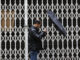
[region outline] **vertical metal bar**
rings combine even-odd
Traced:
[[[28,60],[28,27],[26,27],[25,30],[25,60]],[[25,0],[25,25],[28,26],[28,16],[27,18],[28,12],[27,13],[28,8],[27,10],[28,5],[27,7],[28,4],[27,0]]]
[[[19,12],[20,16],[20,19],[19,17],[20,23],[20,29],[19,27],[20,31],[19,34],[20,32],[20,60],[21,60],[21,0],[19,0],[20,10],[19,8],[20,14]]]
[[[37,9],[37,21],[39,17],[38,14],[38,0],[37,1],[37,5],[36,3]]]
[[[5,26],[4,31],[5,29],[4,33],[5,31],[5,39],[6,37],[6,33],[7,29],[6,24],[6,10],[7,12],[6,7],[7,3],[6,5],[6,0],[5,1],[5,18],[4,16],[5,20]],[[7,51],[6,46],[6,39],[5,41],[5,51],[4,49],[5,53],[5,60],[6,60],[6,49]]]
[[[63,14],[64,14],[63,11],[63,0],[62,1],[62,5],[61,3],[62,7],[62,10],[61,8],[62,12],[62,26],[63,24],[63,17],[64,19]],[[63,36],[62,34],[62,50],[64,50],[64,47],[63,49],[64,45],[63,41],[64,43]],[[64,60],[64,51],[62,54]]]
[[[58,54],[57,52],[58,58],[57,59],[59,60],[59,42],[58,38],[59,36],[59,32],[57,31],[56,30],[57,34],[57,48]],[[58,11],[59,9],[58,8],[59,4],[58,6],[58,0],[57,1],[57,19],[59,14]]]
[[[72,25],[71,27],[72,31],[71,30],[72,34],[72,41],[71,39],[72,43],[72,59],[73,60],[74,56],[73,55],[74,52],[73,51],[74,50],[73,45],[73,27],[74,29],[73,22],[73,7],[72,9],[73,5],[73,1],[71,0],[71,17],[72,23],[71,21]]]
[[[42,1],[42,5],[41,3],[42,9],[41,8],[42,12],[42,31],[44,27],[43,24],[44,26],[43,21],[43,14],[44,16],[43,11],[43,0]],[[44,41],[42,37],[42,46],[44,49]],[[42,53],[42,59],[44,59],[44,53]],[[41,51],[40,50],[40,52],[41,52]]]
[[[66,8],[67,14],[67,51],[66,49],[67,57],[68,59],[68,53],[69,55],[68,51],[69,47],[68,46],[68,40],[69,42],[68,37],[68,26],[69,28],[68,23],[68,17],[69,19],[68,14],[68,8],[69,4],[68,6],[68,0],[66,0],[66,2],[67,10]]]
[[[76,36],[78,36],[78,31],[80,30],[77,30],[78,28],[78,18],[77,16],[78,12],[77,14],[78,7],[77,9],[78,4],[77,6],[77,0],[76,1],[76,32]],[[76,51],[77,56],[77,60],[78,60],[79,56],[78,58],[78,39],[80,38],[77,38],[76,41],[76,45],[77,53]]]
[[[0,60],[1,60],[1,0],[0,1]]]
[[[11,60],[11,0],[10,0],[10,4],[9,5],[10,7],[9,12],[10,10],[9,16],[10,14],[10,60]]]
[[[41,6],[42,6],[42,9],[41,10],[42,10],[42,30],[43,30],[43,0],[42,0],[42,3]],[[42,47],[43,47],[43,42],[42,42]],[[42,40],[43,41],[43,40]]]
[[[43,0],[42,1],[42,5],[41,3],[42,9],[41,8],[42,11],[42,31],[43,29]],[[44,47],[44,40],[42,40],[42,47]],[[43,52],[42,54],[42,59],[43,57]],[[42,37],[42,39],[43,39],[43,38]]]
[[[15,29],[14,27],[15,33],[15,39],[16,37],[16,0],[15,1]],[[16,55],[16,39],[15,41],[15,55]],[[17,60],[16,57],[16,56],[15,56],[15,60]]]
[[[31,4],[32,8],[31,11],[32,9],[32,26],[33,24],[33,14],[34,16],[33,11],[33,0],[31,0]]]
[[[49,60],[49,38],[48,40],[49,33],[48,28],[49,30],[49,26],[48,22],[49,23],[48,19],[49,19],[47,14],[47,50],[48,54],[47,55],[47,59]],[[48,5],[49,7],[48,0],[47,1],[47,11],[48,9]]]
[[[53,46],[52,51],[53,49],[52,55],[52,59],[54,60],[54,39],[53,36],[54,36],[53,32],[54,34],[53,29],[54,27],[52,23],[52,48]],[[54,4],[53,6],[53,0],[52,1],[52,10],[53,12],[53,8]]]

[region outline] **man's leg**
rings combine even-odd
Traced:
[[[31,60],[37,60],[37,56],[38,52],[36,51],[32,51],[31,50],[30,55]]]

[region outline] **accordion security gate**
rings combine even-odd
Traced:
[[[39,59],[37,60],[80,60],[80,0],[28,0],[28,22],[29,26],[33,25],[33,20],[35,20],[37,18],[41,20],[42,22],[42,26],[40,30],[43,30],[44,27],[47,27],[47,35],[46,37],[42,39],[42,46],[46,49],[39,52],[41,53],[39,53],[37,58]],[[47,10],[51,10],[54,11],[57,17],[61,22],[67,32],[67,36],[66,37],[62,36],[55,28],[53,23],[52,25],[52,23],[46,12]]]
[[[23,2],[27,0],[0,0],[0,60],[25,60],[25,52],[26,54],[25,49],[25,43],[26,45],[25,40],[26,42],[25,34],[26,36],[25,31],[24,25],[25,17],[25,9],[26,11],[25,6],[25,2]]]
[[[43,30],[44,27],[47,27],[47,35],[46,37],[42,39],[42,46],[46,49],[39,52],[41,53],[39,53],[37,58],[39,59],[37,60],[80,60],[80,22],[79,24],[80,20],[80,0],[28,0],[28,23],[30,27],[33,24],[33,20],[36,18],[40,18],[41,21],[42,19],[42,28],[39,30]],[[24,24],[25,18],[24,14],[25,16],[24,9],[25,11],[24,5],[25,7],[24,0],[0,0],[0,18],[1,16],[0,21],[0,60],[25,60],[25,39],[26,41],[25,36],[24,30],[25,32]],[[52,21],[51,23],[49,16],[48,18],[46,11],[48,10],[50,10],[54,11],[58,19],[59,19],[66,30],[67,32],[67,36],[65,37],[63,37],[55,28],[53,23],[52,25]]]

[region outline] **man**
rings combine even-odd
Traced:
[[[37,60],[37,55],[39,52],[39,51],[43,49],[42,46],[42,42],[41,41],[42,37],[46,36],[46,27],[43,31],[39,32],[39,28],[41,27],[41,21],[39,20],[35,20],[33,26],[29,28],[28,43],[28,44],[30,55],[31,60]]]

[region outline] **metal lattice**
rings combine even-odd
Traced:
[[[25,4],[24,6],[24,0],[0,0],[0,13],[1,11],[0,15],[1,13],[0,17],[1,15],[0,20],[0,34],[1,32],[0,37],[0,60],[25,60],[25,42],[24,44],[25,40],[25,36],[24,31],[25,31],[24,26],[25,17],[24,19],[25,15],[24,17],[25,12],[24,14],[25,6],[24,8]]]
[[[36,18],[40,18],[41,21],[42,19],[42,26],[41,30],[45,27],[47,27],[47,36],[44,38],[42,40],[43,47],[46,49],[39,52],[41,53],[39,53],[37,58],[39,59],[37,60],[80,60],[80,0],[28,0],[28,20],[29,26],[33,25],[33,20]],[[46,12],[48,10],[52,10],[54,13],[55,11],[55,13],[57,17],[61,22],[67,32],[67,36],[65,37],[62,36],[55,28],[51,21]]]
[[[80,60],[80,22],[79,24],[80,20],[80,0],[28,0],[28,23],[30,27],[33,23],[33,20],[36,18],[40,18],[41,21],[42,19],[42,28],[39,30],[43,30],[44,27],[47,27],[47,35],[46,37],[42,39],[42,46],[46,49],[39,52],[41,53],[39,53],[37,58],[39,59],[37,60]],[[0,0],[0,60],[25,60],[25,37],[24,30],[25,32],[24,23],[25,19],[24,14],[25,16],[24,9],[25,11],[24,5],[25,7],[24,0]],[[54,11],[57,17],[62,23],[62,24],[67,32],[67,36],[65,37],[62,36],[55,28],[51,21],[46,12],[47,10],[51,10]]]

